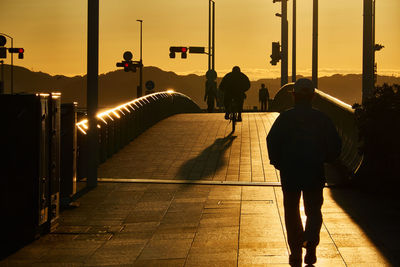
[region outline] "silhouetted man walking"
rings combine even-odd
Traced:
[[[267,105],[269,98],[269,94],[268,90],[265,86],[265,84],[261,84],[261,88],[259,90],[259,101],[261,104],[261,111],[267,111]]]
[[[250,82],[248,78],[245,74],[241,72],[239,66],[234,66],[231,72],[225,75],[220,83],[219,88],[224,94],[224,104],[226,112],[225,115],[225,119],[229,119],[229,114],[233,98],[236,102],[238,114],[238,121],[242,121],[241,114],[243,109],[243,105],[245,97],[245,93],[250,87]]]
[[[294,88],[294,108],[283,112],[278,116],[267,137],[267,144],[270,161],[280,172],[284,200],[285,222],[288,241],[291,252],[289,262],[291,266],[301,266],[302,260],[302,246],[307,250],[304,260],[305,264],[312,264],[316,262],[316,248],[319,243],[319,236],[322,223],[322,216],[321,209],[323,202],[323,188],[325,183],[324,170],[324,163],[333,161],[339,156],[341,149],[341,141],[334,125],[328,116],[319,111],[312,108],[311,103],[314,93],[314,87],[310,80],[302,78],[296,81]],[[304,207],[307,218],[304,231],[302,225],[299,208],[301,193],[303,193]]]

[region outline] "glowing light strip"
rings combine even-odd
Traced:
[[[171,89],[164,92],[159,92],[151,94],[138,98],[126,103],[116,107],[97,114],[96,117],[101,120],[106,124],[108,124],[105,118],[106,116],[114,122],[114,118],[110,115],[113,114],[118,118],[122,118],[118,113],[118,111],[125,115],[125,113],[121,110],[124,109],[131,113],[131,111],[126,107],[129,106],[133,111],[137,110],[133,107],[139,108],[145,105],[146,102],[151,104],[150,98],[156,100],[160,97],[167,97],[173,94],[184,95],[175,91]],[[87,134],[85,130],[89,129],[87,119],[82,119],[84,120],[79,121],[76,125],[81,132],[86,135]],[[98,123],[97,126],[99,128],[101,127]],[[43,95],[50,95],[48,94],[40,94]]]

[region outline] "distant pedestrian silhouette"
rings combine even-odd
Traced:
[[[235,66],[230,73],[226,74],[223,78],[218,88],[224,93],[224,104],[226,113],[225,114],[225,119],[229,119],[229,113],[231,109],[231,104],[234,99],[237,104],[238,114],[238,121],[242,121],[241,114],[243,109],[243,105],[245,97],[246,97],[245,93],[250,87],[250,82],[248,78],[245,74],[241,72],[239,67]]]
[[[341,149],[341,141],[334,125],[328,116],[319,111],[312,108],[311,103],[314,93],[314,87],[310,80],[302,78],[297,81],[294,86],[294,108],[281,113],[274,123],[267,137],[267,144],[270,161],[280,172],[284,201],[285,222],[288,241],[291,252],[289,262],[291,266],[301,266],[302,260],[302,246],[308,250],[304,259],[306,264],[312,264],[316,262],[316,248],[319,243],[319,236],[322,223],[322,216],[321,209],[323,202],[323,188],[325,183],[324,170],[324,163],[333,161],[339,156]],[[302,225],[299,208],[301,193],[303,193],[305,212],[307,218],[304,231]]]
[[[216,81],[207,80],[205,86],[205,92],[204,101],[208,102],[207,103],[207,111],[211,113],[212,112],[213,112],[215,104],[215,101],[217,97],[217,85]]]
[[[259,101],[261,105],[261,111],[266,111],[268,110],[268,106],[269,94],[268,90],[265,86],[265,84],[261,84],[261,88],[259,90]]]

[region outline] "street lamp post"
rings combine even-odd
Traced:
[[[312,52],[312,81],[313,83],[315,88],[318,88],[318,0],[313,0],[313,31]]]
[[[142,50],[142,28],[143,20],[138,19],[137,21],[140,22],[140,62],[139,85],[137,89],[137,97],[141,97],[142,96],[142,92],[143,76],[143,67]]]
[[[99,58],[98,54],[99,48],[99,0],[88,0],[88,16],[87,49],[87,102],[88,132],[87,144],[88,150],[93,156],[89,156],[87,160],[87,185],[89,188],[93,188],[97,186],[97,178],[98,174],[97,170],[98,166],[98,136],[97,119],[96,117],[98,109],[98,72]]]
[[[215,68],[215,3],[213,0],[209,0],[209,15],[208,36],[208,67],[209,71],[210,69],[214,70]]]
[[[296,82],[296,0],[293,0],[293,19],[292,42],[292,82]]]
[[[1,83],[0,90],[0,94],[4,94],[4,61],[2,60],[0,61],[1,65]]]
[[[10,72],[11,78],[10,84],[11,90],[11,94],[13,94],[13,53],[11,53],[11,68]],[[13,47],[13,38],[10,36],[6,34],[2,33],[0,33],[0,35],[3,35],[11,39],[11,50]]]

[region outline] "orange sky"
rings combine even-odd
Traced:
[[[170,59],[168,50],[170,45],[208,46],[208,0],[148,0],[144,1],[124,0],[100,0],[100,51],[99,72],[103,73],[115,70],[115,62],[122,60],[123,51],[130,50],[134,53],[134,59],[138,59],[139,47],[139,24],[135,19],[143,19],[143,56],[144,64],[179,73],[192,73],[203,74],[207,68],[207,55],[189,54],[187,59]],[[0,31],[13,36],[15,47],[24,47],[26,52],[23,61],[15,57],[14,63],[36,71],[72,76],[86,74],[87,0],[70,0],[66,1],[44,0],[0,0]],[[220,77],[237,64],[252,80],[280,76],[280,65],[270,66],[271,41],[280,41],[280,19],[273,14],[280,12],[280,3],[273,4],[271,0],[216,0],[216,69]],[[362,73],[362,36],[363,0],[342,0],[328,1],[324,0],[319,2],[319,76],[337,73]],[[377,0],[376,41],[385,45],[384,49],[377,53],[378,70],[379,74],[400,76],[400,0]],[[311,75],[312,17],[312,0],[297,0],[298,9],[297,14],[297,73],[305,75]],[[291,49],[291,13],[292,1],[289,1],[289,49]],[[289,56],[289,76],[291,71],[291,50]],[[4,63],[10,63],[9,56]]]

